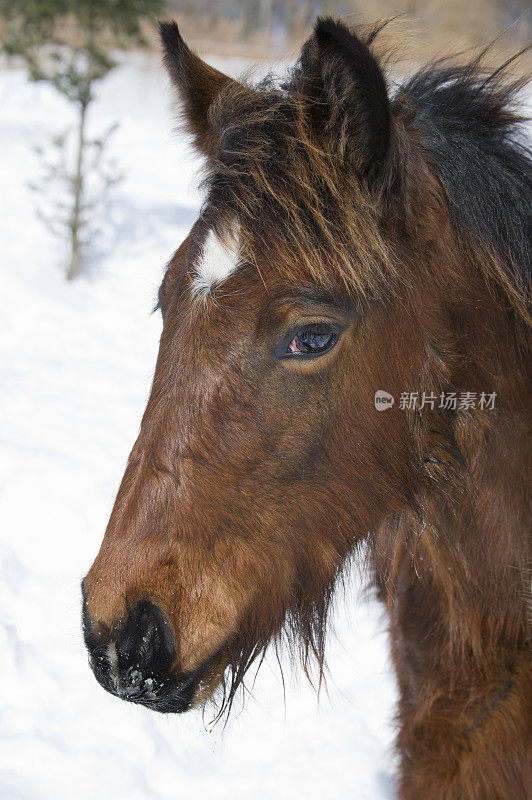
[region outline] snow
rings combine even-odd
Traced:
[[[143,800],[252,798],[347,798],[389,800],[393,797],[392,715],[397,692],[390,668],[384,620],[380,608],[361,594],[361,580],[353,574],[347,603],[338,604],[337,635],[330,640],[328,693],[322,690],[319,701],[304,677],[293,677],[285,664],[286,698],[274,655],[267,659],[241,712],[237,709],[226,728],[208,726],[209,713],[166,717],[115,699],[100,688],[90,673],[80,631],[80,581],[96,554],[147,396],[162,322],[151,312],[164,265],[194,222],[200,200],[194,181],[198,165],[181,139],[172,135],[172,114],[168,86],[156,59],[133,57],[110,75],[102,88],[89,121],[94,134],[120,119],[120,127],[113,139],[113,153],[128,178],[116,189],[89,276],[67,285],[60,272],[62,249],[35,217],[27,183],[39,169],[33,149],[46,129],[61,131],[70,120],[70,109],[49,87],[28,84],[21,69],[0,70],[0,164],[2,179],[0,290],[3,301],[0,322],[0,649],[0,798],[7,800]],[[240,62],[216,61],[216,65],[234,74],[243,66]]]

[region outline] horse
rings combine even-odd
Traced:
[[[531,410],[530,314],[532,161],[517,100],[527,78],[516,76],[515,58],[488,69],[486,50],[468,59],[442,58],[392,85],[380,25],[349,28],[342,21],[321,17],[287,77],[239,82],[210,67],[185,44],[175,22],[160,24],[165,66],[182,105],[182,123],[204,162],[204,202],[195,224],[168,264],[157,297],[163,325],[150,395],[99,552],[82,584],[84,636],[95,678],[112,695],[161,712],[181,712],[213,702],[226,713],[251,664],[259,665],[268,646],[289,645],[292,663],[323,674],[328,611],[349,562],[364,557],[373,590],[385,606],[399,694],[397,714],[398,796],[403,800],[524,800],[531,785],[530,536]]]

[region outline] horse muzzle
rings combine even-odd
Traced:
[[[174,641],[169,623],[160,608],[149,600],[141,600],[132,608],[116,635],[103,636],[89,616],[86,599],[83,595],[83,630],[85,643],[89,654],[89,663],[97,680],[105,690],[120,698],[162,712],[182,712],[190,709],[202,670],[174,675],[171,670],[175,655]]]

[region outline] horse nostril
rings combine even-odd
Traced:
[[[154,604],[149,601],[140,601],[131,611],[116,641],[117,664],[121,683],[126,694],[134,695],[151,689],[155,680],[159,682],[167,674],[175,655],[173,639],[169,624],[163,612]]]
[[[116,639],[112,640],[109,627],[104,637],[96,629],[97,625],[89,618],[86,600],[84,595],[83,610],[83,624],[84,636],[89,655],[89,662],[97,680],[108,691],[125,699],[149,705],[160,701],[167,691],[171,681],[171,668],[175,655],[174,642],[169,623],[163,612],[152,602],[145,600],[138,602],[129,613]]]

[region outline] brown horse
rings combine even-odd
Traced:
[[[162,711],[182,711],[205,703],[219,686],[227,708],[252,661],[284,633],[307,666],[312,655],[323,665],[327,610],[342,568],[361,542],[366,542],[373,582],[389,613],[392,654],[400,689],[398,748],[401,760],[399,797],[411,800],[524,800],[530,787],[531,681],[529,600],[530,358],[530,314],[532,161],[523,140],[514,95],[524,82],[509,78],[507,65],[486,73],[481,57],[463,67],[446,60],[421,70],[392,94],[374,47],[379,29],[351,31],[336,21],[321,19],[285,84],[267,80],[254,87],[233,80],[207,65],[186,47],[174,23],[160,26],[167,68],[183,102],[185,124],[206,161],[205,202],[196,224],[169,263],[158,297],[164,327],[150,396],[99,554],[84,581],[84,630],[96,679],[113,695]]]

